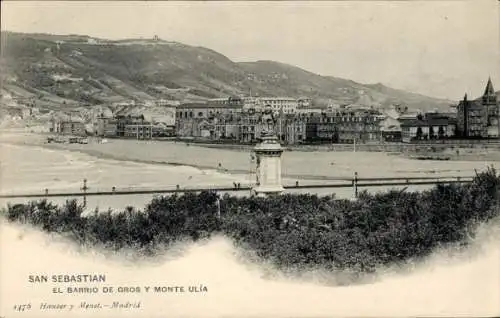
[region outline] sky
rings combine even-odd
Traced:
[[[235,61],[273,60],[294,65],[319,74],[340,77],[364,83],[380,83],[430,96],[459,100],[466,91],[470,97],[483,94],[487,79],[490,75],[496,90],[500,90],[500,2],[495,0],[438,1],[285,1],[273,2],[217,1],[211,2],[109,1],[87,2],[71,1],[1,1],[1,28],[8,31],[65,34],[78,34],[110,39],[136,38],[140,37],[151,38],[156,35],[163,39],[212,49]]]

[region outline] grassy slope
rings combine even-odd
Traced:
[[[58,103],[54,96],[85,103],[90,105],[131,98],[144,99],[155,98],[178,99],[186,99],[219,97],[250,92],[261,95],[274,96],[312,96],[317,102],[325,104],[329,100],[342,104],[349,103],[374,104],[384,106],[393,103],[407,104],[411,108],[429,109],[446,107],[449,102],[388,88],[381,85],[366,85],[338,78],[320,76],[293,66],[270,61],[263,61],[247,63],[235,63],[219,53],[205,48],[195,47],[173,42],[160,42],[144,41],[140,42],[108,41],[98,45],[87,43],[88,37],[80,36],[65,36],[7,33],[3,32],[2,37],[2,64],[5,71],[2,77],[11,85],[23,87],[25,90],[47,95],[54,103]],[[78,81],[53,81],[53,74],[68,74],[72,77],[82,79]],[[66,41],[57,49],[57,41]],[[18,78],[14,83],[11,78]]]

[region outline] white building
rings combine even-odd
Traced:
[[[325,108],[315,107],[309,107],[307,108],[298,108],[296,111],[297,114],[320,114],[326,111],[326,109]]]
[[[298,107],[311,107],[312,105],[312,99],[307,97],[302,97],[297,100],[298,104]]]
[[[269,106],[275,111],[281,111],[284,113],[289,114],[296,113],[298,106],[298,100],[294,98],[288,97],[255,97],[256,108],[264,108],[265,106]]]

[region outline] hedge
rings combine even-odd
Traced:
[[[223,234],[260,258],[270,261],[280,269],[301,268],[321,268],[329,270],[346,270],[358,273],[371,273],[381,266],[397,264],[427,256],[437,247],[451,244],[460,246],[467,245],[478,224],[485,222],[499,215],[500,178],[492,167],[479,174],[469,184],[437,185],[432,189],[420,192],[411,192],[394,190],[373,194],[362,191],[357,200],[339,200],[333,196],[319,196],[311,194],[286,194],[267,198],[223,196],[208,192],[156,197],[141,211],[131,207],[116,213],[110,210],[83,215],[84,208],[73,200],[60,207],[44,200],[10,206],[2,211],[2,216],[11,222],[27,223],[48,232],[59,232],[72,238],[82,244],[103,245],[115,250],[132,247],[153,257],[160,246],[167,246],[180,240],[198,240],[208,238],[216,234]]]

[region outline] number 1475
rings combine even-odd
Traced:
[[[31,309],[31,305],[29,304],[23,304],[21,305],[14,305],[14,310],[17,311],[24,311],[29,310]]]

